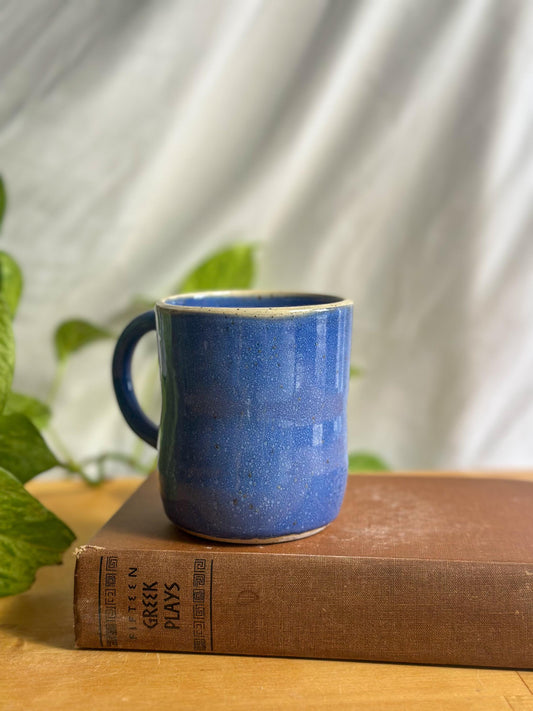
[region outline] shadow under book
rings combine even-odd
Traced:
[[[533,668],[533,482],[502,479],[443,476],[351,475],[340,516],[321,533],[298,541],[261,546],[209,543],[180,532],[165,517],[159,496],[156,475],[151,475],[77,556],[75,579],[75,631],[77,647],[303,657],[522,668]]]

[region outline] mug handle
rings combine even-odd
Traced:
[[[148,332],[156,329],[155,311],[147,311],[133,319],[126,327],[118,339],[114,352],[112,366],[113,385],[117,401],[121,411],[127,423],[136,434],[156,449],[159,429],[142,411],[134,391],[131,375],[131,366],[133,354],[136,346],[140,339]]]

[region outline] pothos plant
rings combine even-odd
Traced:
[[[112,331],[82,319],[71,319],[60,324],[55,330],[54,339],[57,367],[48,402],[43,402],[29,395],[12,389],[15,360],[15,344],[12,325],[23,288],[23,277],[20,267],[9,253],[0,250],[0,597],[19,593],[29,588],[34,581],[36,570],[42,566],[61,562],[62,554],[76,537],[70,528],[28,492],[24,485],[39,474],[54,467],[60,467],[69,474],[79,476],[92,486],[105,479],[113,462],[119,460],[139,470],[146,470],[138,452],[104,452],[78,462],[50,425],[51,407],[71,355],[96,341],[116,338]],[[256,249],[251,244],[233,244],[210,256],[171,288],[171,293],[224,289],[247,289],[253,287],[256,273]],[[367,452],[352,452],[349,457],[350,471],[376,471],[388,468],[379,457]],[[0,177],[0,229],[7,202],[5,187]],[[139,311],[153,307],[149,299],[139,299],[134,306]],[[360,370],[352,366],[350,373],[353,378],[361,376]],[[43,436],[43,431],[48,441],[54,442],[52,449]]]

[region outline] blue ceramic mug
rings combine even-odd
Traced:
[[[349,382],[352,302],[332,295],[230,291],[186,294],[160,299],[153,310],[136,317],[125,329],[117,342],[113,362],[113,380],[118,403],[128,424],[142,439],[159,449],[160,492],[168,517],[186,532],[214,540],[248,543],[262,543],[296,539],[319,531],[336,517],[343,499],[347,475],[346,405]],[[131,361],[135,345],[146,332],[157,330],[162,396],[161,424],[159,428],[143,414],[135,397],[131,377]]]

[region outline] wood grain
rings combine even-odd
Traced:
[[[104,711],[125,708],[132,710],[169,708],[170,704],[179,709],[280,709],[345,709],[395,711],[437,711],[441,709],[478,711],[533,711],[533,673],[507,670],[437,667],[289,659],[88,650],[73,649],[72,606],[73,554],[66,554],[64,565],[42,569],[33,588],[27,593],[0,601],[0,708],[4,711],[69,709]],[[70,524],[78,537],[77,545],[81,545],[119,506],[141,481],[133,478],[108,483],[95,490],[77,482],[35,482],[30,485],[33,494]]]

